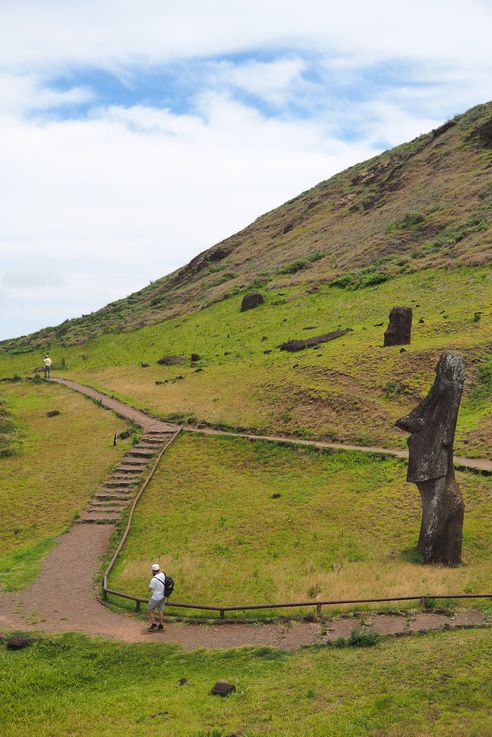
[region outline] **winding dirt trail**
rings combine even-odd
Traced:
[[[246,438],[247,439],[287,443],[299,446],[306,446],[338,450],[350,450],[368,453],[377,453],[405,459],[408,457],[408,452],[401,449],[391,449],[374,446],[365,446],[300,439],[287,436],[265,435],[218,430],[207,427],[186,426],[186,431],[215,435]],[[51,382],[56,382],[98,401],[105,407],[114,411],[120,416],[133,421],[140,425],[146,430],[176,430],[177,426],[163,422],[116,399],[109,397],[101,392],[71,380],[60,378],[52,378]],[[487,459],[474,459],[454,456],[455,468],[488,473],[492,473],[492,461]]]
[[[61,537],[57,545],[43,561],[40,575],[30,588],[22,592],[0,594],[0,628],[11,630],[58,632],[74,631],[131,642],[148,641],[152,639],[179,645],[186,649],[209,648],[227,648],[258,645],[293,649],[307,645],[328,643],[339,637],[348,637],[354,628],[371,628],[383,635],[401,635],[447,628],[485,626],[489,623],[480,612],[470,610],[451,616],[431,613],[373,614],[335,618],[324,623],[300,621],[268,624],[245,624],[227,623],[210,625],[167,622],[164,632],[148,633],[145,624],[129,615],[118,614],[100,603],[97,598],[96,575],[115,528],[113,524],[77,524]],[[146,431],[169,432],[176,428],[90,388],[65,379],[51,379],[56,383],[62,384],[101,402],[101,405],[142,426]],[[265,436],[261,439],[338,448],[352,447]],[[200,432],[257,438],[246,434],[224,433],[196,428]],[[354,449],[389,453],[386,449]],[[395,451],[399,456],[403,451]]]

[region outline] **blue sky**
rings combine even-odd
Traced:
[[[0,25],[0,249],[0,338],[13,337],[93,310],[169,272],[271,208],[346,167],[414,137],[474,105],[490,99],[492,3],[474,0],[466,4],[452,0],[387,1],[271,0],[183,0],[177,7],[164,0],[87,0],[83,3],[67,3],[62,0],[20,0],[3,9]]]

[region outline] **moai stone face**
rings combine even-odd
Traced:
[[[436,379],[427,397],[408,415],[398,420],[395,425],[411,434],[408,440],[409,454],[407,481],[416,483],[422,498],[422,520],[418,548],[425,562],[455,565],[460,563],[464,509],[463,499],[454,477],[453,447],[458,411],[464,384],[464,359],[461,354],[446,352],[441,355],[436,368]]]
[[[408,307],[393,307],[389,316],[389,324],[384,336],[384,346],[406,345],[410,344],[411,340],[412,314],[412,308]]]

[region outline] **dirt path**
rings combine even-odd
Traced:
[[[401,449],[391,449],[374,446],[359,446],[350,444],[332,443],[323,441],[307,440],[286,436],[264,435],[218,430],[207,427],[199,427],[187,426],[186,431],[215,435],[246,438],[253,440],[263,440],[271,442],[281,442],[301,446],[306,446],[338,450],[353,450],[368,453],[378,453],[404,459],[408,457],[408,452]],[[171,430],[178,427],[161,421],[116,399],[111,398],[101,392],[71,380],[59,378],[52,378],[51,382],[56,382],[101,402],[102,406],[114,411],[120,416],[133,421],[140,425],[146,430]],[[454,460],[455,466],[459,469],[469,469],[482,472],[492,473],[492,461],[485,459],[473,459],[455,456]]]
[[[94,577],[114,529],[112,525],[76,525],[59,539],[59,543],[43,562],[40,576],[27,591],[0,594],[0,628],[9,630],[42,631],[53,633],[73,631],[130,642],[155,640],[179,645],[186,649],[211,648],[228,648],[259,645],[294,649],[302,646],[327,643],[341,637],[348,637],[354,628],[373,629],[384,635],[399,635],[448,628],[486,625],[486,620],[480,612],[468,611],[451,616],[430,613],[378,615],[367,613],[359,617],[352,616],[333,619],[322,624],[315,622],[296,622],[265,624],[240,624],[228,623],[211,625],[168,622],[163,633],[148,633],[144,622],[129,615],[120,615],[98,602]]]
[[[127,615],[116,613],[98,601],[95,578],[114,529],[113,524],[76,524],[60,538],[58,544],[43,561],[40,576],[28,590],[16,593],[0,593],[0,628],[11,630],[40,630],[48,632],[80,631],[89,635],[113,638],[128,642],[147,641],[151,639],[177,644],[186,649],[209,648],[227,648],[257,645],[294,649],[302,646],[327,643],[341,637],[348,637],[353,629],[373,629],[383,635],[399,635],[445,628],[487,625],[487,621],[480,612],[466,611],[452,616],[432,613],[370,614],[337,618],[321,623],[301,621],[267,624],[241,624],[229,623],[210,625],[169,622],[162,633],[148,633],[144,622]],[[52,380],[87,395],[118,414],[139,424],[147,431],[170,432],[176,427],[155,419],[99,392],[65,379]],[[254,436],[205,430],[211,434],[223,434],[257,438]],[[314,444],[307,441],[293,440],[297,445]],[[351,447],[317,443],[321,447]],[[264,437],[268,440],[287,440],[283,438]],[[142,595],[146,592],[144,581]]]

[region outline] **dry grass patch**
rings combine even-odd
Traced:
[[[464,536],[464,565],[454,569],[425,566],[412,562],[420,521],[420,503],[416,487],[405,482],[405,464],[395,459],[374,457],[359,453],[326,453],[237,439],[185,435],[168,451],[139,506],[127,544],[111,581],[111,587],[138,595],[145,595],[150,561],[157,559],[176,580],[175,600],[198,603],[231,605],[293,601],[435,594],[449,595],[485,591],[492,586],[490,481],[480,476],[458,474],[467,509]]]

